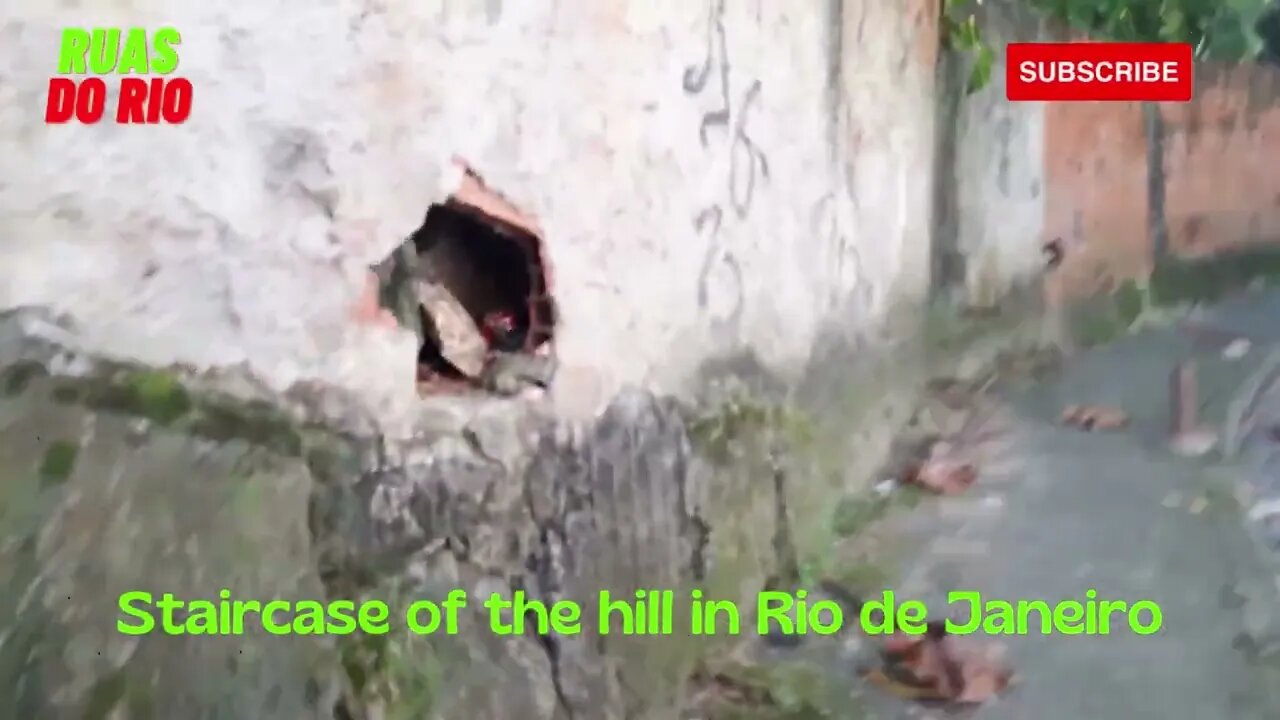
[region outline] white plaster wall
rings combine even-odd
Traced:
[[[844,98],[841,122],[843,142],[840,152],[845,190],[851,199],[852,226],[848,233],[851,253],[861,254],[866,284],[873,288],[874,306],[879,313],[898,303],[918,303],[928,292],[931,235],[933,230],[933,184],[935,152],[935,74],[938,4],[929,0],[899,0],[895,2],[844,2],[841,74]]]
[[[1004,46],[1009,42],[1027,42],[1041,39],[1043,32],[1037,20],[1022,6],[1006,0],[988,3],[981,24],[986,41],[996,47],[998,60],[989,85],[961,102],[956,131],[956,162],[953,170],[957,205],[957,247],[966,258],[966,289],[968,302],[980,306],[992,305],[1019,284],[1038,276],[1045,267],[1041,246],[1045,215],[1044,132],[1044,105],[1040,103],[1012,103],[1007,100]]]
[[[379,259],[418,225],[427,207],[450,192],[449,158],[462,156],[496,189],[538,219],[546,234],[562,322],[560,396],[591,408],[624,382],[642,382],[673,391],[706,359],[747,346],[780,371],[799,368],[824,322],[866,328],[894,300],[922,295],[927,269],[932,122],[932,67],[911,51],[920,19],[898,0],[847,0],[841,5],[763,0],[726,3],[722,54],[707,1],[603,0],[593,3],[407,0],[252,1],[136,0],[40,6],[3,0],[0,69],[0,306],[50,303],[79,319],[83,343],[147,361],[213,365],[247,363],[277,385],[315,376],[362,391],[389,412],[409,403],[413,347],[404,334],[354,328],[346,317],[360,268]],[[196,86],[191,120],[178,127],[44,126],[44,89],[56,63],[61,25],[175,25],[183,34],[178,73]],[[698,136],[702,118],[728,104],[728,121]],[[712,67],[700,92],[681,86],[709,57]],[[834,52],[840,52],[838,92],[829,90]]]
[[[958,210],[958,247],[968,260],[966,267],[966,285],[969,302],[981,306],[992,305],[1018,284],[1039,275],[1045,266],[1041,245],[1044,220],[1044,107],[1037,103],[1011,103],[1006,100],[1003,65],[992,85],[970,97],[963,105],[959,121],[955,172]]]

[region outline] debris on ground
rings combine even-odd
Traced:
[[[927,387],[913,420],[913,424],[920,429],[938,437],[951,435],[957,432],[967,423],[980,399],[981,390],[966,382],[951,378],[932,380]]]
[[[914,486],[937,494],[954,495],[964,493],[976,481],[978,473],[975,465],[956,457],[950,444],[943,442],[934,444],[927,458],[907,463],[899,480],[901,484]]]
[[[954,636],[947,635],[944,622],[929,622],[926,632],[920,635],[894,635],[887,638],[880,649],[881,666],[863,671],[863,679],[899,698],[920,702],[931,702],[970,705],[983,703],[1005,691],[1015,681],[1015,675],[1003,662],[1004,647],[999,645],[976,646],[962,643]]]
[[[708,668],[706,662],[700,662],[688,677],[681,717],[705,720],[725,720],[745,718],[830,718],[836,707],[847,703],[847,694],[841,693],[843,702],[835,699],[823,700],[825,684],[818,669],[805,663],[777,666],[764,666],[730,661],[723,668],[716,670]]]
[[[1002,352],[997,355],[995,363],[995,376],[1002,379],[1025,380],[1041,380],[1061,369],[1064,361],[1061,351],[1054,347],[1039,347]]]
[[[556,362],[552,357],[533,354],[506,352],[492,352],[486,361],[480,377],[481,386],[485,389],[501,395],[516,395],[529,388],[547,389],[550,385],[556,370]]]
[[[950,410],[967,410],[973,406],[977,393],[971,384],[955,378],[936,378],[926,383],[926,394],[927,398],[935,399],[943,406]]]
[[[886,479],[876,484],[873,489],[874,493],[878,496],[885,497],[891,494],[898,486],[898,481],[895,479]]]
[[[976,482],[981,466],[1006,434],[1002,413],[984,397],[995,378],[990,377],[978,385],[952,379],[938,379],[930,382],[924,401],[913,419],[912,431],[895,439],[888,472],[896,481],[883,483],[876,489],[881,492],[897,486],[912,486],[938,495],[957,495],[965,492]]]
[[[697,707],[776,707],[777,703],[768,688],[733,677],[726,673],[713,671],[701,664],[689,675],[688,682],[693,695],[691,704]]]
[[[1129,421],[1127,413],[1116,407],[1101,405],[1069,405],[1063,411],[1060,418],[1063,423],[1072,426],[1088,431],[1093,430],[1114,430],[1126,427]]]
[[[1252,344],[1247,338],[1237,338],[1228,344],[1222,351],[1222,357],[1229,360],[1238,360],[1247,355],[1251,348]]]
[[[1175,435],[1170,442],[1170,449],[1179,456],[1192,458],[1204,456],[1216,447],[1218,442],[1218,436],[1216,432],[1207,428],[1197,428]]]

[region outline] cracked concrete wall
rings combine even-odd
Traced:
[[[683,677],[702,652],[678,637],[638,638],[596,633],[595,599],[602,588],[628,597],[641,587],[683,588],[699,579],[710,592],[717,573],[736,568],[732,578],[758,588],[770,566],[768,531],[777,499],[769,482],[741,482],[750,464],[717,472],[695,453],[681,407],[642,391],[621,392],[594,423],[575,428],[522,407],[492,405],[458,430],[427,432],[405,443],[317,423],[313,405],[330,393],[323,387],[292,399],[245,391],[236,376],[181,376],[76,353],[49,334],[59,323],[39,312],[0,313],[0,557],[0,696],[2,717],[111,717],[482,718],[570,718],[675,717],[664,709],[683,704]],[[389,633],[287,638],[262,632],[251,612],[243,633],[225,637],[107,634],[117,610],[113,597],[133,589],[187,599],[216,597],[223,587],[237,599],[370,599],[390,604]],[[582,635],[502,637],[492,632],[483,602],[493,591],[509,599],[517,589],[545,603],[573,599],[583,607]],[[409,602],[442,597],[456,587],[470,595],[456,633],[416,634],[403,623]]]
[[[800,368],[825,323],[866,329],[893,304],[920,298],[927,282],[936,6],[932,0],[838,0],[805,6],[773,0],[739,3],[614,0],[572,10],[557,3],[342,1],[208,4],[143,0],[126,5],[96,1],[6,9],[0,63],[0,307],[47,303],[77,318],[81,345],[156,364],[247,365],[278,387],[315,377],[361,392],[386,415],[408,410],[413,357],[407,334],[352,328],[347,315],[361,267],[378,260],[418,226],[430,203],[444,199],[459,181],[449,159],[463,157],[493,187],[538,220],[547,240],[562,317],[560,400],[595,410],[620,385],[634,381],[673,391],[707,358],[752,348],[777,371]],[[178,72],[196,88],[192,117],[178,127],[44,126],[40,111],[58,53],[59,27],[95,25],[175,26],[182,34]]]

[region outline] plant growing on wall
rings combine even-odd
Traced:
[[[1046,17],[1093,38],[1124,41],[1189,42],[1194,46],[1197,58],[1236,61],[1255,58],[1263,60],[1280,55],[1280,7],[1275,0],[1019,0]],[[944,0],[941,27],[943,47],[972,54],[973,60],[966,91],[972,93],[986,86],[990,79],[997,52],[982,38],[976,13],[985,0]]]

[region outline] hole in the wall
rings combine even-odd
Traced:
[[[477,386],[492,390],[489,374],[496,358],[504,358],[504,367],[524,367],[511,364],[510,358],[527,357],[552,362],[557,313],[550,289],[550,281],[544,244],[537,230],[499,196],[484,189],[477,176],[468,172],[465,187],[446,202],[430,206],[422,224],[411,237],[420,272],[433,284],[446,291],[458,313],[453,317],[433,317],[431,307],[419,305],[419,318],[424,329],[419,354],[418,387],[422,393],[439,393]],[[478,332],[485,346],[484,371],[478,374],[460,368],[437,339],[449,336],[444,323],[458,324],[461,312],[471,324],[468,332]],[[519,369],[529,378],[537,374]],[[531,379],[530,384],[546,385]]]

